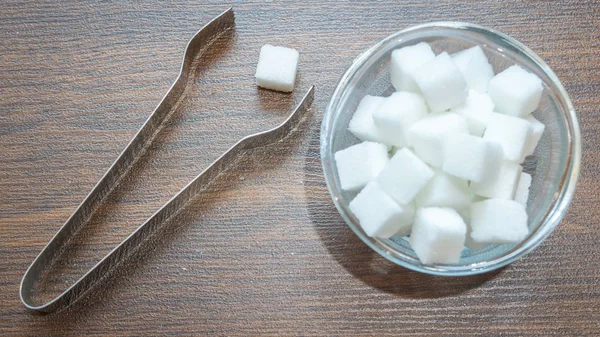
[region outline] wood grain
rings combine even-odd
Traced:
[[[220,40],[202,64],[189,100],[175,113],[152,147],[136,166],[134,175],[125,181],[77,238],[41,293],[40,300],[55,295],[97,261],[225,149],[242,136],[280,123],[312,83],[317,89],[312,118],[283,142],[251,152],[210,186],[209,190],[162,230],[157,238],[106,283],[64,312],[42,316],[27,312],[18,299],[18,286],[24,270],[113,161],[174,81],[186,42],[198,28],[230,5],[214,1],[143,2],[69,2],[4,0],[0,5],[0,330],[3,336],[160,335],[446,335],[528,335],[595,336],[600,334],[600,233],[598,200],[600,187],[600,41],[599,3],[578,1],[548,2],[499,1],[471,2],[438,1],[330,2],[235,2],[236,28],[231,39]],[[348,229],[333,206],[324,183],[319,156],[319,128],[324,108],[342,72],[358,54],[390,33],[418,23],[444,20],[469,21],[494,28],[516,37],[544,58],[563,82],[579,114],[583,140],[583,154],[580,180],[574,202],[559,228],[534,252],[499,272],[468,278],[443,278],[421,275],[394,265],[372,252]],[[256,89],[253,74],[260,47],[264,42],[295,47],[301,52],[297,90],[289,95]]]

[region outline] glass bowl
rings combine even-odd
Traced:
[[[341,79],[326,109],[321,126],[320,144],[321,156],[325,179],[331,196],[342,217],[353,231],[369,246],[378,253],[392,262],[413,270],[429,274],[453,276],[479,274],[502,267],[522,257],[540,244],[557,226],[565,214],[573,197],[580,166],[581,148],[580,133],[575,111],[567,93],[557,77],[541,58],[518,41],[502,33],[476,25],[458,22],[437,22],[415,26],[393,34],[376,44],[354,60]],[[533,156],[528,157],[524,165],[525,171],[532,174],[533,179],[527,206],[530,234],[525,240],[517,244],[491,245],[477,251],[464,249],[458,264],[422,264],[417,258],[406,237],[394,237],[390,239],[371,238],[366,235],[348,206],[357,193],[341,190],[333,153],[359,142],[346,128],[361,98],[366,95],[389,96],[394,91],[389,78],[390,53],[395,49],[424,41],[429,43],[436,54],[445,51],[452,53],[477,45],[483,49],[496,74],[515,63],[535,74],[542,80],[544,87],[540,105],[533,115],[547,127]]]

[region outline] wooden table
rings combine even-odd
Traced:
[[[600,83],[600,2],[488,2],[418,1],[377,3],[338,2],[246,2],[233,5],[237,16],[234,37],[222,42],[204,59],[188,101],[175,114],[135,170],[75,240],[48,280],[40,300],[56,295],[92,265],[230,145],[243,136],[281,122],[312,83],[317,89],[312,118],[284,142],[249,153],[214,183],[207,192],[160,231],[158,239],[125,264],[110,280],[66,311],[40,316],[26,311],[18,297],[19,282],[25,269],[118,155],[162,97],[178,73],[183,48],[197,29],[229,6],[216,1],[140,2],[69,2],[4,0],[0,6],[0,331],[3,336],[162,335],[426,335],[600,335],[600,234],[598,198],[600,187]],[[422,275],[397,266],[376,255],[351,232],[336,211],[325,187],[319,155],[319,128],[323,112],[336,83],[354,57],[390,33],[418,23],[442,20],[468,21],[492,27],[516,37],[544,58],[563,82],[578,111],[583,139],[583,158],[577,193],[568,213],[557,230],[533,253],[501,271],[473,277],[445,278]],[[260,46],[266,43],[296,47],[301,54],[296,92],[290,95],[256,89],[253,76]]]

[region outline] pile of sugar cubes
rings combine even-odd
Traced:
[[[529,235],[526,207],[532,177],[522,171],[521,162],[534,151],[546,127],[530,114],[538,107],[543,89],[541,79],[515,64],[496,75],[481,47],[477,46],[450,55],[446,52],[435,55],[430,45],[424,42],[394,50],[391,55],[390,81],[397,92],[387,97],[364,96],[349,123],[349,131],[363,142],[334,153],[342,190],[359,192],[349,205],[367,236],[382,238],[410,235],[409,243],[423,264],[445,264],[458,263],[463,249],[478,250],[489,244],[518,243]]]

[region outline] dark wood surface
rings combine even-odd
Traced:
[[[160,232],[158,237],[102,286],[64,312],[39,316],[26,311],[18,297],[19,282],[26,268],[121,151],[175,79],[186,42],[206,22],[232,4],[207,1],[141,2],[3,1],[0,5],[0,334],[4,336],[157,335],[435,335],[547,335],[594,336],[600,334],[600,209],[597,204],[600,187],[600,34],[600,3],[572,1],[542,3],[517,1],[456,2],[452,1],[362,2],[235,2],[236,28],[230,40],[220,40],[203,62],[188,101],[177,111],[134,171],[76,239],[39,295],[39,300],[52,298],[90,267],[223,151],[242,136],[280,123],[311,84],[317,87],[312,118],[283,142],[250,152]],[[577,193],[571,207],[558,229],[534,252],[501,271],[473,277],[449,278],[426,276],[398,267],[375,254],[352,233],[336,212],[325,186],[319,156],[319,128],[324,108],[340,76],[356,55],[387,35],[414,24],[442,20],[469,21],[494,28],[518,38],[545,59],[563,82],[578,112],[583,138],[583,157]],[[256,89],[253,76],[260,46],[266,43],[295,47],[301,54],[296,91],[290,95]]]

